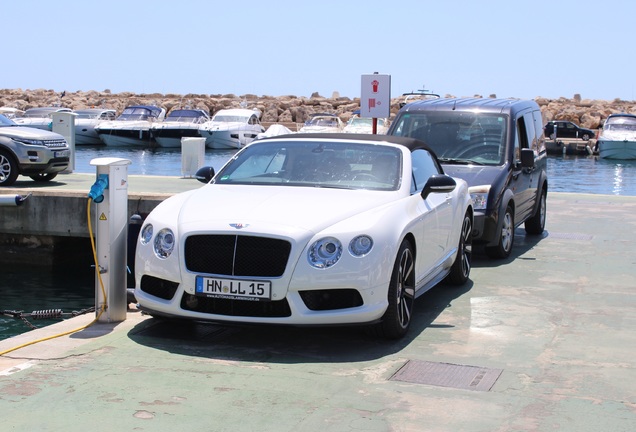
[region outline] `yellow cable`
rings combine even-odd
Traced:
[[[104,303],[100,309],[95,319],[88,324],[79,328],[62,333],[46,337],[22,344],[7,350],[0,352],[0,357],[6,354],[28,346],[77,332],[87,328],[97,322],[105,310],[106,309],[107,301],[106,293],[99,267],[95,243],[93,236],[90,213],[90,205],[92,200],[89,196],[87,207],[87,216],[89,235],[91,242],[93,256],[95,264],[95,269],[97,273],[102,293],[104,299]]]

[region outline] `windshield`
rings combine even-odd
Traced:
[[[1,114],[0,115],[0,127],[9,126],[14,126],[17,124],[12,121],[5,116]]]
[[[392,135],[411,137],[420,139],[430,146],[437,155],[442,163],[470,163],[486,165],[500,165],[504,163],[505,155],[507,128],[506,116],[497,114],[466,112],[437,112],[407,113],[401,116],[394,128]]]
[[[361,144],[329,141],[286,140],[254,142],[238,153],[215,177],[214,184],[237,184],[291,186],[328,187],[351,189],[395,190],[399,187],[401,174],[401,152],[397,147],[375,144]]]
[[[617,132],[622,131],[627,131],[632,132],[636,131],[636,118],[620,116],[608,118],[604,126],[604,130],[609,131],[609,130]]]
[[[337,118],[333,117],[313,117],[305,123],[305,125],[310,126],[338,126]]]
[[[117,120],[124,121],[147,120],[151,118],[156,118],[159,114],[159,110],[152,110],[148,108],[142,107],[127,107],[117,119]]]
[[[372,118],[367,118],[355,117],[351,119],[350,124],[350,125],[357,126],[372,126]]]
[[[210,119],[201,111],[189,110],[175,110],[168,115],[165,120],[170,121],[190,123],[202,123]]]
[[[212,119],[212,121],[223,122],[231,122],[246,123],[249,121],[249,117],[245,116],[233,115],[215,115]]]

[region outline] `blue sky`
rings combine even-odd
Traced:
[[[391,97],[422,88],[444,95],[466,96],[495,94],[500,97],[536,98],[540,96],[551,98],[581,94],[582,98],[636,100],[635,48],[636,32],[636,2],[632,0],[598,1],[423,0],[377,1],[229,1],[181,0],[165,1],[111,0],[107,1],[23,0],[3,3],[0,9],[4,42],[0,79],[0,88],[47,89],[67,92],[110,89],[114,93],[237,94],[310,96],[314,91],[328,97],[335,91],[350,98],[359,97],[361,75],[376,72],[391,75]]]

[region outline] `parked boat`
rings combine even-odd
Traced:
[[[441,95],[433,93],[428,90],[424,89],[420,89],[420,90],[404,93],[401,95],[404,97],[403,101],[399,103],[399,107],[401,108],[410,103],[422,100],[439,99]]]
[[[373,131],[373,119],[365,117],[354,116],[347,123],[344,128],[342,132],[348,133],[352,133],[371,134]],[[377,134],[385,134],[388,129],[388,121],[383,118],[377,118],[376,131]]]
[[[17,118],[22,117],[24,113],[24,111],[16,108],[10,107],[0,107],[0,114],[4,115],[5,117],[9,119],[14,120]]]
[[[273,124],[268,127],[266,131],[258,134],[257,139],[265,138],[270,137],[289,134],[294,133],[290,129],[285,126],[281,124]]]
[[[120,116],[115,120],[102,122],[95,126],[95,130],[102,142],[109,146],[155,146],[156,144],[150,133],[150,127],[155,123],[163,120],[166,113],[165,109],[156,106],[138,105],[126,107]]]
[[[199,128],[204,122],[211,120],[207,111],[199,109],[177,109],[170,112],[164,121],[153,124],[150,129],[151,134],[159,147],[168,148],[177,148],[181,147],[181,138],[186,137],[200,137]]]
[[[265,132],[264,127],[259,123],[260,111],[243,108],[237,108],[235,109],[224,109],[220,110],[213,116],[211,120],[200,125],[199,130],[199,134],[206,139],[206,147],[214,149],[241,148],[255,139],[259,133]]]
[[[30,108],[25,111],[24,112],[21,117],[13,118],[14,122],[21,126],[30,127],[51,131],[51,126],[53,113],[58,112],[72,112],[71,108],[55,107],[41,107],[37,108]]]
[[[106,121],[111,121],[116,119],[116,111],[113,109],[97,108],[88,108],[90,109],[74,110],[73,113],[77,115],[74,120],[75,138],[75,145],[98,145],[103,144],[95,130],[95,126],[101,122]]]
[[[636,115],[624,113],[614,114],[609,115],[605,122],[602,130],[597,142],[599,157],[606,159],[619,159],[623,160],[636,159]]]
[[[312,115],[308,121],[306,121],[299,131],[301,133],[335,133],[342,132],[344,128],[344,124],[340,118],[337,115],[328,113],[317,113]]]

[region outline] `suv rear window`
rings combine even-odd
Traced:
[[[422,140],[432,148],[442,163],[446,160],[463,161],[486,165],[502,165],[505,161],[507,127],[506,116],[499,114],[464,112],[429,112],[425,113],[406,113],[401,116],[394,128],[392,135],[410,137]]]

